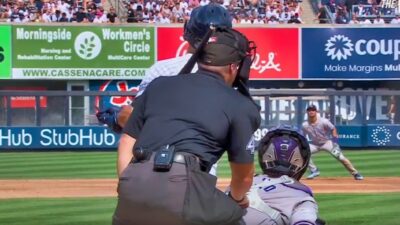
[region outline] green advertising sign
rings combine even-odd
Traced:
[[[0,75],[0,79],[7,79],[11,78],[11,26],[0,26]]]
[[[13,26],[13,78],[22,79],[49,78],[47,79],[139,79],[143,78],[145,70],[151,66],[155,61],[155,34],[154,27],[117,27],[99,26],[95,27],[83,26]]]

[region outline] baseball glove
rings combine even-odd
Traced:
[[[105,110],[96,112],[96,116],[97,118],[100,123],[105,124],[116,133],[120,133],[122,132],[122,128],[118,123],[117,119],[120,108],[112,107],[110,107]]]

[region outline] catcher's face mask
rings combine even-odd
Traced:
[[[300,179],[306,170],[311,156],[309,145],[304,137],[295,131],[287,129],[276,129],[267,133],[261,141],[258,148],[260,166],[264,173],[272,177],[278,177],[284,175],[300,180]]]

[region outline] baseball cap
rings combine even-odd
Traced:
[[[309,111],[317,111],[317,107],[316,106],[312,104],[313,105],[309,105],[306,110]]]
[[[249,42],[247,38],[239,32],[233,29],[217,29],[210,37],[206,45],[200,54],[199,58],[199,62],[207,65],[216,66],[223,66],[242,61],[246,57],[249,50]]]

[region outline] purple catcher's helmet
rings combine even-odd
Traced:
[[[300,179],[305,172],[309,163],[311,155],[309,145],[304,136],[293,130],[288,129],[276,129],[268,132],[261,141],[258,147],[258,153],[259,163],[264,173],[272,177],[278,177],[284,175],[300,180]]]

